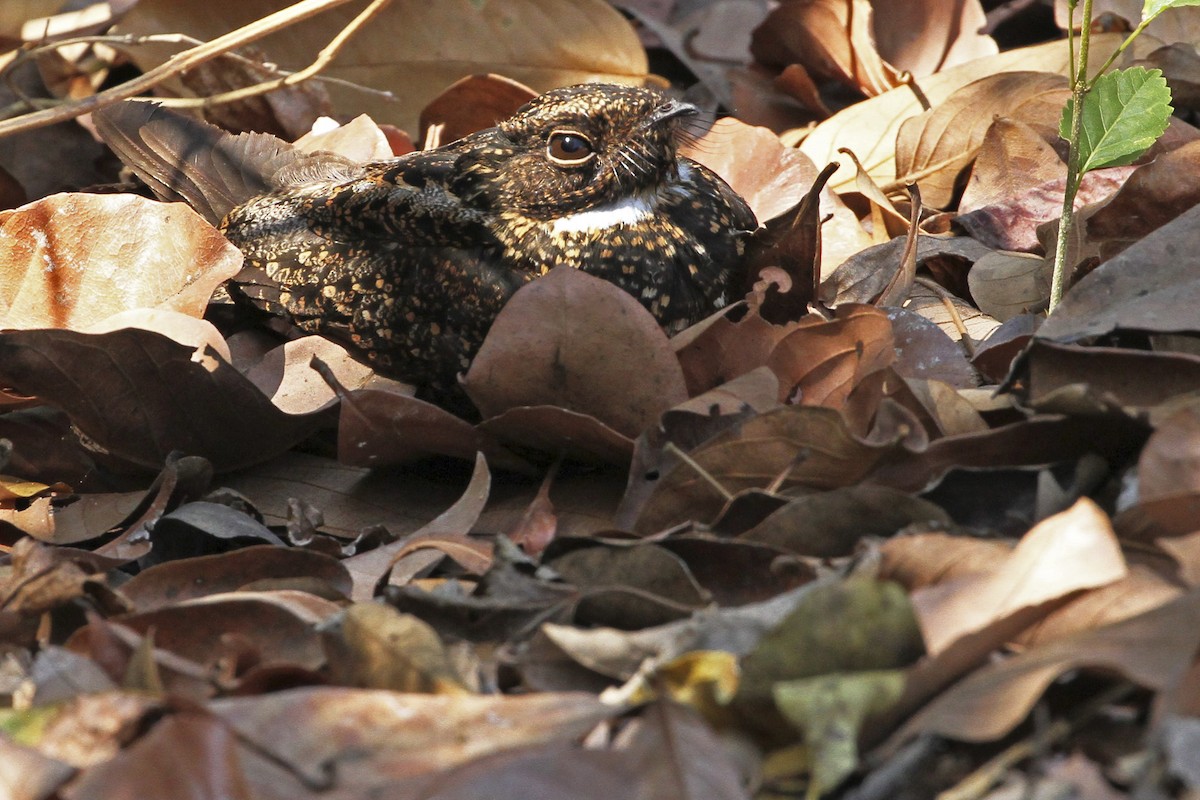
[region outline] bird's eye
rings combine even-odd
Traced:
[[[562,166],[579,166],[587,161],[595,155],[591,142],[581,133],[571,130],[555,130],[550,135],[547,142],[547,155],[551,161]]]

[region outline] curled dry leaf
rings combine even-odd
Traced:
[[[784,145],[775,134],[766,128],[748,125],[732,117],[726,117],[715,122],[703,137],[680,148],[680,153],[705,165],[722,177],[751,207],[759,223],[763,225],[794,207],[804,197],[817,175],[819,169],[802,152]],[[846,208],[830,192],[821,197],[826,213],[832,213],[834,207]]]
[[[989,22],[978,0],[963,2],[956,0],[877,3],[881,12],[880,23],[874,26],[876,44],[881,55],[899,69],[906,70],[919,78],[960,64],[995,55],[999,49],[991,36],[980,32]]]
[[[521,406],[551,405],[591,416],[629,437],[657,421],[659,413],[687,398],[682,371],[660,327],[635,298],[610,283],[568,267],[560,267],[521,288],[499,314],[465,378],[466,391],[486,419]]]
[[[111,621],[145,636],[153,628],[154,646],[201,664],[215,665],[220,658],[235,656],[239,641],[252,643],[262,661],[293,665],[312,670],[318,669],[325,659],[314,625],[340,611],[337,604],[300,591],[258,592],[241,591],[186,600],[156,609],[113,617]],[[90,624],[76,630],[66,644],[78,652],[87,652],[102,642]]]
[[[343,464],[376,468],[415,461],[440,454],[472,462],[479,451],[486,454],[490,463],[499,468],[527,472],[532,469],[528,463],[505,449],[489,435],[442,408],[421,400],[386,384],[375,388],[363,388],[342,393],[338,432],[338,458]]]
[[[238,272],[242,258],[240,252],[196,213],[183,204],[163,204],[132,195],[58,194],[0,215],[0,328],[83,328],[119,312],[140,307],[170,309],[195,317],[201,317],[211,295],[220,283]]]
[[[1014,550],[998,565],[989,543],[936,534],[935,538],[946,549],[938,554],[941,564],[930,563],[906,547],[915,539],[899,538],[883,545],[885,576],[905,574],[904,583],[924,586],[911,594],[930,655],[938,655],[953,643],[1027,607],[1037,606],[1082,589],[1097,588],[1126,576],[1126,564],[1107,515],[1091,501],[1083,498],[1067,511],[1044,520],[1028,532]],[[953,550],[959,551],[954,563],[955,578],[943,566]],[[938,576],[931,585],[930,575]]]
[[[163,563],[143,570],[120,587],[121,595],[131,602],[137,611],[147,611],[190,599],[231,592],[258,581],[297,579],[313,579],[321,581],[347,596],[350,592],[350,577],[344,565],[330,556],[300,549],[265,545],[244,548],[215,555],[195,557]]]
[[[349,122],[329,130],[311,132],[297,139],[294,144],[300,150],[310,153],[320,151],[332,152],[354,161],[363,163],[391,158],[393,153],[386,134],[380,128],[367,114],[361,114]]]
[[[328,408],[337,400],[336,392],[312,365],[317,358],[336,378],[340,385],[352,390],[360,388],[377,378],[372,369],[350,357],[347,351],[336,343],[319,336],[305,336],[273,348],[254,361],[239,368],[252,383],[280,409],[290,414],[304,414]]]
[[[846,304],[837,307],[832,321],[810,316],[800,321],[796,329],[776,344],[767,362],[780,381],[780,401],[842,409],[851,393],[871,374],[891,366],[896,357],[891,324],[884,312],[872,306]]]
[[[474,469],[469,484],[456,502],[419,530],[413,535],[438,534],[466,534],[474,525],[487,502],[491,488],[491,476],[485,456],[481,453],[476,456]],[[342,562],[352,575],[354,583],[353,599],[360,602],[369,600],[373,597],[377,584],[387,573],[397,556],[403,554],[412,536],[346,559]]]
[[[892,738],[895,742],[924,731],[966,741],[992,741],[1005,735],[1026,716],[1048,686],[1059,676],[1074,669],[1096,668],[1107,673],[1117,672],[1128,680],[1152,690],[1162,691],[1174,686],[1191,663],[1200,640],[1200,631],[1193,621],[1200,612],[1200,590],[1193,590],[1172,601],[1139,615],[1098,629],[1085,631],[983,667],[937,697],[920,711]]]
[[[616,430],[595,417],[554,406],[543,405],[511,408],[480,423],[476,429],[521,453],[531,451],[586,463],[602,463],[624,466],[628,464],[633,454],[634,442],[629,436]]]
[[[775,9],[754,32],[750,51],[759,62],[781,68],[793,63],[799,63],[815,76],[836,80],[869,96],[878,95],[900,84],[899,71],[882,58],[875,45],[872,4],[867,0],[812,0],[808,2],[785,2]]]
[[[616,10],[601,0],[501,0],[485,3],[454,0],[432,4],[413,0],[394,0],[354,36],[354,41],[322,72],[326,76],[393,92],[394,98],[384,98],[336,84],[326,84],[337,113],[366,113],[376,120],[391,122],[415,133],[421,109],[443,89],[466,75],[498,73],[541,91],[591,80],[641,84],[647,75],[646,56],[634,29]],[[206,41],[279,10],[274,0],[215,0],[204,5],[180,4],[166,0],[149,0],[138,4],[122,21],[122,31],[135,34],[186,33]],[[271,61],[292,70],[308,66],[323,47],[363,9],[351,3],[325,12],[255,43]],[[130,53],[143,70],[163,62],[180,47],[143,46]]]
[[[772,324],[755,313],[745,314],[738,322],[732,322],[725,314],[721,313],[688,329],[671,340],[684,373],[689,395],[695,396],[713,389],[757,368],[764,367],[775,345],[796,328],[796,323]]]

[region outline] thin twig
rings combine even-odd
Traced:
[[[933,292],[941,300],[949,315],[952,323],[960,334],[960,340],[969,358],[974,358],[975,352],[974,343],[954,301],[954,295],[935,281],[922,277],[915,277],[914,282],[925,287]]]
[[[246,99],[300,83],[313,77],[326,67],[355,33],[368,21],[379,13],[392,0],[374,0],[371,4],[338,33],[310,65],[296,72],[275,79],[209,96],[196,98],[153,98],[162,105],[167,106],[193,108],[198,107],[205,108]]]
[[[672,442],[667,442],[664,448],[665,451],[677,457],[691,468],[707,483],[717,491],[726,502],[732,500],[734,495],[730,492],[712,475],[689,455]]]
[[[116,102],[145,92],[167,79],[207,62],[229,51],[245,45],[306,19],[346,3],[351,0],[302,0],[295,4],[210,41],[172,56],[168,61],[129,81],[97,94],[47,110],[39,111],[0,122],[0,137],[21,132],[25,132],[72,119],[95,111]]]

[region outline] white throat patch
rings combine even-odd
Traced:
[[[552,224],[552,231],[554,235],[570,233],[591,232],[600,232],[619,225],[634,225],[652,214],[654,210],[653,201],[643,196],[625,199],[618,203],[566,215],[555,219]]]

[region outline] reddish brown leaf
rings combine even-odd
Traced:
[[[438,140],[443,146],[478,130],[491,127],[515,113],[521,106],[536,96],[536,92],[523,84],[498,74],[475,74],[462,78],[449,86],[427,104],[421,112],[419,122],[419,141],[427,140],[431,126],[439,126]]]

